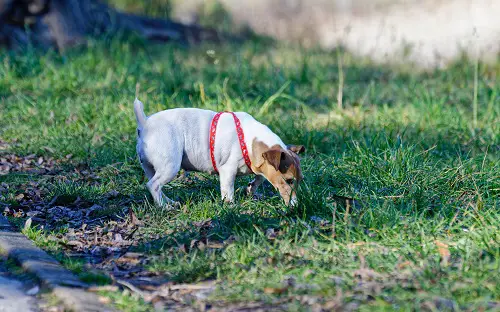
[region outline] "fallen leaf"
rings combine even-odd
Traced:
[[[288,289],[288,287],[283,287],[277,288],[271,287],[267,287],[265,288],[264,289],[264,293],[269,294],[281,294],[285,293]]]
[[[216,249],[220,249],[224,248],[224,244],[220,243],[212,242],[208,242],[206,246],[208,248]]]
[[[192,223],[194,226],[199,227],[211,227],[212,225],[212,219],[207,219],[200,221],[196,221]]]
[[[277,237],[277,235],[274,229],[273,228],[269,228],[267,229],[265,234],[268,239],[273,240]]]
[[[51,153],[55,153],[55,150],[52,148],[48,146],[43,146],[42,149],[46,150],[46,151]]]
[[[449,246],[446,244],[437,240],[434,241],[434,242],[438,249],[438,251],[441,257],[441,265],[446,266],[447,266],[450,258],[451,254],[449,250]]]
[[[115,190],[113,190],[109,191],[106,195],[106,197],[111,198],[117,197],[119,194],[119,192]]]
[[[397,268],[399,269],[403,269],[407,267],[412,266],[412,262],[408,261],[404,261],[404,262],[397,264]]]
[[[65,244],[68,246],[73,246],[77,247],[82,248],[84,244],[82,242],[74,240],[70,241],[69,241]]]
[[[39,290],[40,290],[39,286],[35,286],[30,289],[26,291],[26,294],[30,296],[34,296],[34,295],[38,294]]]
[[[42,212],[38,211],[30,211],[25,214],[29,217],[34,217],[42,214]]]
[[[362,280],[373,280],[378,278],[382,276],[377,272],[371,269],[367,268],[361,268],[355,271],[354,272],[354,276],[356,276],[360,278]]]
[[[133,226],[138,225],[142,225],[142,223],[137,217],[134,212],[132,208],[129,208],[129,218],[130,222]]]
[[[123,257],[128,258],[138,258],[143,256],[143,254],[142,253],[132,252],[128,252],[124,254]]]
[[[111,303],[111,299],[108,297],[99,296],[98,298],[99,302],[105,304],[109,304]]]
[[[32,222],[32,218],[31,217],[27,219],[24,225],[24,229],[25,231],[30,229],[31,227]]]
[[[190,249],[191,249],[197,245],[198,241],[199,240],[194,239],[192,241],[191,239],[190,245]]]

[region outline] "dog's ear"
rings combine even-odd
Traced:
[[[277,150],[269,150],[263,153],[262,157],[270,163],[276,170],[277,172],[280,168],[280,165],[281,161],[285,159],[286,156],[284,151],[276,149]]]
[[[305,152],[305,147],[302,145],[289,145],[288,144],[287,149],[297,154],[299,154]]]

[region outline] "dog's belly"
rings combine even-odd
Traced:
[[[209,160],[204,158],[203,155],[199,155],[195,153],[186,153],[186,151],[184,151],[181,164],[181,168],[187,171],[192,171],[205,172],[209,173],[213,171],[211,163]]]
[[[193,164],[184,152],[181,165],[182,169],[183,169],[187,171],[198,171],[198,168],[195,166]]]

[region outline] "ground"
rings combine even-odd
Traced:
[[[328,310],[496,310],[500,304],[500,217],[499,213],[500,169],[500,62],[488,66],[463,59],[447,69],[423,73],[413,68],[380,66],[340,51],[326,52],[258,41],[238,45],[187,48],[173,45],[151,46],[138,41],[123,42],[93,42],[88,50],[70,51],[64,57],[51,52],[45,54],[29,49],[19,54],[0,51],[1,174],[0,204],[4,214],[38,245],[48,251],[122,311],[149,311],[155,308],[235,310],[239,309]],[[138,82],[147,114],[172,107],[200,107],[215,110],[247,111],[272,128],[286,143],[305,144],[307,152],[301,157],[305,179],[299,190],[300,205],[294,209],[286,208],[270,185],[263,185],[261,201],[245,197],[244,189],[251,177],[238,178],[235,205],[225,204],[220,200],[217,176],[183,173],[164,188],[168,196],[182,202],[180,210],[163,210],[154,206],[145,186],[145,179],[135,154],[136,127],[132,106]]]
[[[30,294],[38,292],[38,286],[32,285],[28,282],[14,278],[7,260],[1,257],[0,258],[0,312],[17,311],[35,311],[35,307],[37,306],[36,301]]]

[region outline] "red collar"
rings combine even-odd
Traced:
[[[240,146],[244,160],[250,171],[252,171],[251,167],[251,163],[248,152],[247,147],[244,140],[244,134],[241,125],[240,121],[237,117],[234,112],[226,112],[232,114],[235,123],[236,131],[238,135]],[[209,144],[210,150],[210,154],[213,167],[216,172],[218,172],[215,159],[214,153],[216,130],[217,126],[220,116],[225,112],[218,112],[213,118],[211,123],[210,132]]]

